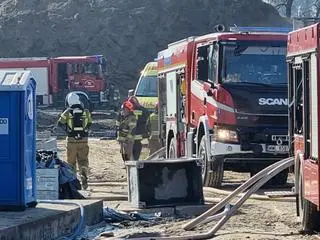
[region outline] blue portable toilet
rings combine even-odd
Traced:
[[[27,208],[36,206],[36,124],[36,105],[35,99],[36,83],[32,76],[30,71],[11,71],[2,70],[0,73],[0,210],[5,210],[9,211],[18,210],[23,210]]]

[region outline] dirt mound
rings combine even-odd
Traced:
[[[46,129],[51,128],[55,125],[57,121],[59,116],[57,113],[48,111],[38,110],[37,111],[37,128],[40,129]]]
[[[64,0],[31,0],[25,1],[17,0],[0,1],[0,53],[2,57],[46,56],[90,54],[104,54],[107,58],[109,69],[109,79],[117,83],[122,89],[122,93],[135,86],[139,72],[147,61],[153,60],[157,55],[158,51],[166,47],[168,43],[190,36],[212,32],[215,25],[221,23],[227,26],[233,25],[258,26],[283,26],[288,24],[273,7],[258,0],[152,0]]]

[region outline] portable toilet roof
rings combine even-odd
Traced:
[[[32,77],[31,71],[23,70],[0,70],[0,91],[25,91],[29,83],[30,77],[31,75]]]

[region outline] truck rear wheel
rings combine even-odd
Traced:
[[[317,206],[312,203],[304,198],[303,174],[302,169],[301,168],[300,170],[299,181],[299,206],[300,218],[302,226],[302,230],[307,233],[312,233],[312,231],[319,231],[320,229],[320,221],[319,223],[320,218],[320,214],[317,210]]]
[[[201,160],[202,166],[202,174],[203,186],[208,187],[221,187],[223,178],[224,171],[223,166],[223,159],[221,158],[216,158],[212,160],[214,160],[212,163],[207,160],[207,151],[205,142],[206,140],[205,136],[203,136],[200,143],[198,156],[203,160]],[[210,162],[212,165],[213,166],[210,166]]]

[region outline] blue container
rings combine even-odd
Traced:
[[[32,207],[36,206],[36,168],[35,164],[36,158],[36,110],[35,100],[36,82],[32,77],[30,71],[0,71],[0,210],[23,210],[28,207]]]

